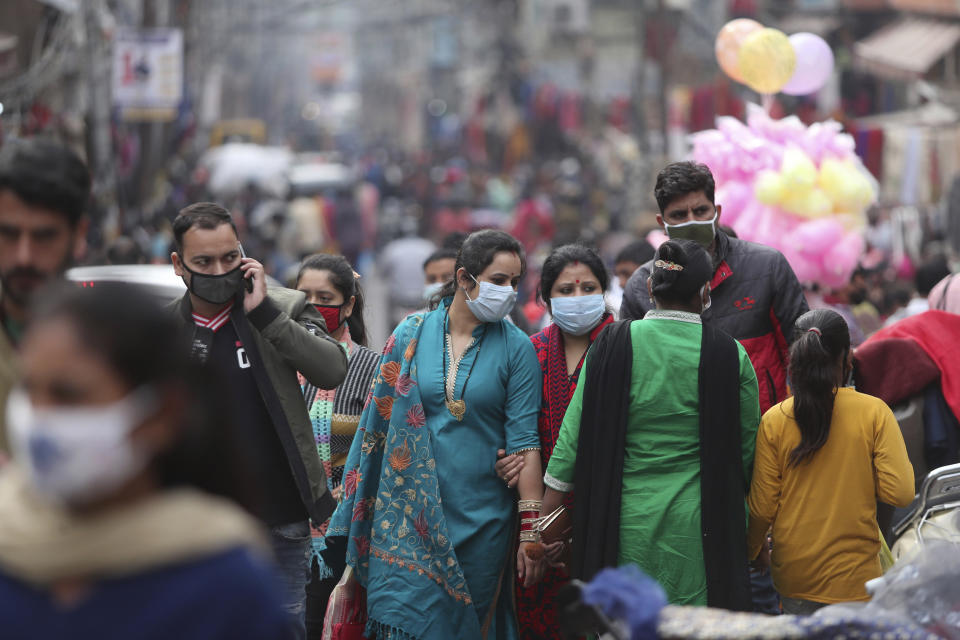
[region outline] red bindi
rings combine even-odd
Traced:
[[[575,283],[579,284],[580,282],[580,280],[576,280]]]

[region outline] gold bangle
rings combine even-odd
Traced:
[[[521,531],[519,535],[519,542],[539,542],[539,532],[535,530],[529,531]]]
[[[518,500],[518,512],[529,511],[535,511],[540,512],[542,507],[542,500]]]

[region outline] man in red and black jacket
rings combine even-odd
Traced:
[[[760,405],[763,412],[787,397],[787,353],[795,319],[809,310],[800,285],[785,257],[773,248],[728,236],[718,228],[722,205],[714,203],[715,182],[711,172],[705,165],[691,162],[677,162],[667,166],[658,175],[654,193],[661,211],[656,220],[671,238],[686,238],[700,241],[712,253],[715,270],[711,285],[712,306],[703,313],[703,319],[731,335],[744,346],[756,371],[760,394]],[[653,307],[647,287],[652,261],[638,268],[626,284],[620,316],[625,319],[640,319]]]
[[[757,373],[760,406],[763,413],[787,397],[787,354],[795,320],[809,309],[797,278],[784,256],[773,248],[728,236],[718,228],[722,205],[714,203],[715,181],[707,165],[690,162],[677,162],[666,166],[658,175],[654,193],[660,210],[657,220],[669,237],[696,240],[707,248],[713,257],[714,275],[710,284],[712,305],[702,313],[703,320],[721,329],[739,341],[746,350]],[[653,260],[637,269],[627,282],[620,313],[623,319],[641,319],[653,306],[647,287]],[[779,602],[769,576],[752,573],[754,611],[779,614]]]

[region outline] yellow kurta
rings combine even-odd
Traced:
[[[752,484],[748,500],[750,515],[748,538],[750,558],[758,555],[768,527],[772,524],[774,544],[771,566],[774,583],[780,595],[826,603],[869,600],[864,583],[882,574],[878,557],[880,545],[876,511],[876,501],[904,507],[913,500],[914,476],[899,427],[888,405],[878,399],[844,387],[837,392],[829,436],[824,446],[800,466],[788,466],[789,453],[801,442],[800,431],[793,417],[793,398],[771,408],[764,416],[758,429]]]

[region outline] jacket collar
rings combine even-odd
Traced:
[[[187,290],[177,304],[178,313],[182,320],[188,324],[193,325],[194,323],[192,305],[189,292]],[[243,305],[238,303],[241,301],[235,299],[235,302],[230,314],[233,318],[236,314],[235,312],[239,309],[242,314]]]
[[[711,283],[711,289],[715,289],[726,280],[733,275],[733,271],[729,264],[727,259],[729,255],[734,241],[722,231],[718,229],[716,233],[716,243],[715,254],[718,261]]]

